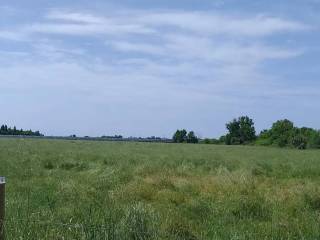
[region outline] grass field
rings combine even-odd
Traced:
[[[320,239],[320,151],[314,150],[301,151],[297,150],[260,147],[141,143],[38,140],[8,139],[0,139],[0,175],[7,176],[7,214],[6,231],[7,239],[133,239],[184,239],[189,240],[208,239]]]

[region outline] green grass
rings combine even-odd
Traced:
[[[0,139],[0,175],[7,176],[7,214],[6,231],[7,239],[127,239],[179,239],[184,240],[211,239],[320,239],[320,151],[314,150],[301,151],[297,150],[259,147],[140,143],[31,140],[15,139]]]

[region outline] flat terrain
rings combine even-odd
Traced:
[[[141,143],[66,141],[48,140],[0,139],[0,175],[7,176],[7,218],[6,229],[8,239],[111,239],[193,239],[320,239],[320,151],[314,150],[301,151],[297,150],[259,147]]]

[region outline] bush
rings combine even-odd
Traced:
[[[256,145],[263,146],[268,146],[272,145],[272,143],[271,139],[260,138],[259,137],[255,143]]]
[[[273,145],[277,146],[282,148],[287,146],[289,142],[288,141],[287,137],[281,136],[279,138],[275,138],[273,141]]]
[[[309,147],[314,148],[320,148],[320,132],[318,131],[316,131],[311,135],[309,143]]]
[[[306,149],[307,147],[307,139],[306,137],[301,135],[296,135],[298,136],[294,136],[292,140],[292,143],[293,147],[297,148],[298,149]]]
[[[263,146],[274,145],[280,147],[288,147],[290,146],[298,149],[315,148],[320,148],[320,132],[314,129],[305,127],[299,128],[294,126],[293,122],[286,119],[284,120],[280,120],[274,123],[270,130],[263,130],[260,134],[256,142],[257,145],[265,145]]]

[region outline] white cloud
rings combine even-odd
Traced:
[[[301,31],[310,28],[300,22],[262,16],[244,17],[235,17],[207,12],[179,12],[165,11],[152,13],[144,11],[132,11],[124,13],[112,14],[103,17],[88,13],[54,10],[46,14],[43,22],[35,22],[23,27],[21,32],[33,37],[32,47],[34,55],[30,61],[47,61],[51,63],[61,60],[80,64],[82,59],[91,64],[91,60],[101,59],[101,65],[107,65],[111,70],[113,78],[117,80],[117,76],[132,78],[138,81],[145,76],[154,82],[164,78],[170,79],[170,81],[190,84],[194,78],[210,81],[219,86],[221,90],[226,86],[235,82],[246,84],[260,81],[260,75],[257,69],[260,63],[266,60],[285,59],[300,56],[304,51],[297,49],[286,49],[271,45],[265,44],[261,40],[262,36],[288,31]],[[43,41],[39,33],[47,37],[46,34],[73,35],[92,38],[98,35],[109,39],[100,46],[102,52],[108,54],[109,48],[126,54],[124,59],[115,55],[115,60],[111,57],[107,60],[98,54],[91,55],[90,47],[67,47],[62,45],[69,40],[61,38],[59,43],[52,41]],[[140,60],[133,63],[127,60],[132,58],[131,54],[141,55]],[[117,62],[122,62],[127,61],[124,66],[113,64]],[[238,38],[233,35],[247,36],[244,38]],[[6,33],[9,37],[13,33]]]
[[[256,64],[265,60],[284,59],[296,57],[304,53],[303,49],[285,49],[254,42],[248,45],[240,42],[227,41],[222,42],[208,37],[194,36],[190,36],[186,34],[175,34],[171,33],[167,35],[164,33],[161,43],[131,42],[125,41],[111,42],[106,44],[111,46],[116,50],[129,53],[133,52],[147,54],[155,55],[159,57],[164,57],[168,59],[173,59],[179,61],[192,61],[194,60],[208,62],[215,64]]]
[[[91,14],[80,13],[76,12],[67,12],[55,10],[56,11],[52,11],[47,14],[46,18],[50,20],[59,20],[75,22],[79,23],[92,24],[102,24],[104,23],[106,19],[104,18],[95,16]]]
[[[100,16],[86,13],[54,10],[45,15],[47,20],[41,23],[34,23],[24,28],[24,32],[31,34],[51,34],[85,36],[90,37],[100,36],[110,38],[106,42],[107,47],[111,47],[115,50],[130,54],[131,53],[155,55],[161,58],[172,59],[183,61],[204,61],[219,64],[248,64],[253,65],[269,59],[285,59],[299,56],[304,52],[299,49],[284,49],[263,43],[263,37],[280,33],[304,31],[312,27],[296,21],[260,15],[256,16],[236,17],[228,15],[223,15],[212,12],[158,11],[154,12],[146,11],[131,11]]]
[[[56,11],[50,12],[46,15],[46,20],[52,20],[53,22],[49,21],[45,21],[40,23],[35,23],[25,27],[23,31],[30,33],[56,34],[75,35],[87,35],[94,36],[103,34],[106,35],[133,34],[153,34],[154,30],[143,25],[137,23],[133,21],[123,21],[119,16],[105,17],[95,16],[91,14],[80,13],[76,12],[68,12],[60,11]],[[59,22],[59,20],[63,20],[63,22]]]
[[[150,58],[155,57],[155,62],[152,66],[153,70],[178,74],[173,68],[187,64],[190,69],[185,72],[193,77],[196,68],[206,72],[208,68],[214,69],[215,78],[225,79],[226,73],[233,71],[240,76],[243,70],[247,78],[251,79],[255,78],[258,64],[266,60],[285,59],[299,56],[304,52],[300,49],[281,48],[270,44],[265,44],[263,38],[268,35],[275,35],[282,32],[299,31],[310,29],[306,24],[295,21],[273,17],[261,16],[248,16],[236,17],[229,15],[223,15],[212,12],[174,11],[131,11],[114,13],[107,16],[100,16],[96,14],[61,10],[54,10],[47,13],[42,22],[35,21],[24,26],[17,32],[0,32],[0,37],[11,39],[19,39],[23,34],[33,39],[31,46],[35,54],[34,59],[47,57],[49,61],[58,61],[63,58],[67,59],[71,56],[71,61],[81,62],[81,58],[104,59],[97,53],[91,55],[90,47],[64,47],[63,43],[69,41],[63,35],[91,38],[99,36],[101,41],[99,48],[101,53],[109,54],[109,48],[129,55],[124,58],[132,58],[131,54],[145,54],[139,58],[144,58],[148,64],[137,64],[142,68],[150,67]],[[47,43],[41,40],[49,35],[55,34],[59,35],[60,43],[51,41]],[[110,64],[111,57],[107,60],[104,64]],[[119,56],[114,56],[113,63]],[[144,71],[138,73],[144,76]],[[252,77],[247,76],[251,73]]]
[[[106,42],[106,45],[110,45],[117,50],[125,52],[134,52],[150,54],[158,55],[162,55],[165,53],[166,53],[164,48],[162,47],[164,46],[158,46],[150,44],[142,43],[135,43],[123,41],[116,41],[112,42]]]
[[[117,34],[152,34],[159,33],[160,28],[166,27],[175,28],[179,31],[185,31],[206,36],[224,34],[232,36],[261,37],[278,33],[293,32],[306,30],[310,29],[310,26],[296,21],[260,15],[258,16],[237,17],[225,15],[220,15],[213,12],[188,12],[178,11],[174,12],[170,11],[165,12],[135,11],[130,11],[123,13],[116,13],[105,16],[101,16],[85,13],[60,11],[57,10],[49,12],[45,17],[50,21],[39,23],[35,23],[25,28],[27,32],[74,35],[85,35],[106,34],[110,35]]]
[[[276,33],[300,31],[310,29],[310,27],[299,22],[273,17],[264,16],[242,17],[225,16],[213,13],[203,12],[164,12],[160,13],[145,14],[138,18],[138,22],[148,25],[165,26],[174,26],[182,29],[207,35],[218,34],[222,34],[246,36],[264,36]]]
[[[121,24],[123,25],[106,23],[102,24],[86,24],[64,23],[37,23],[31,25],[24,28],[25,31],[29,33],[57,34],[86,36],[87,35],[94,37],[94,36],[103,34],[106,35],[129,34],[148,34],[154,32],[147,28],[138,25],[130,24]]]
[[[55,105],[58,112],[60,103],[72,101],[71,107],[58,113],[68,115],[70,110],[79,119],[81,111],[95,112],[82,107],[89,106],[103,112],[105,108],[114,110],[105,115],[114,121],[122,121],[130,111],[135,119],[143,121],[142,116],[152,122],[154,117],[161,117],[169,108],[173,116],[179,111],[180,117],[192,110],[198,116],[212,107],[216,109],[232,108],[241,97],[241,102],[250,102],[252,97],[261,96],[274,96],[275,92],[291,97],[297,95],[304,96],[310,90],[306,88],[298,89],[291,86],[283,92],[284,84],[280,87],[271,84],[279,80],[274,78],[274,72],[261,72],[260,67],[265,60],[278,61],[298,57],[304,53],[304,49],[284,47],[268,39],[283,33],[293,32],[298,34],[311,28],[307,25],[299,22],[281,18],[264,16],[235,16],[213,12],[171,11],[133,11],[111,13],[105,16],[92,13],[55,10],[46,14],[43,18],[12,27],[11,31],[0,31],[0,38],[14,40],[28,39],[28,42],[18,44],[26,55],[13,51],[0,51],[0,73],[2,86],[0,90],[2,94],[12,94],[13,101],[18,101],[20,94],[27,94],[49,117],[51,109],[43,106],[45,102]],[[154,107],[161,108],[155,116],[149,116]]]

